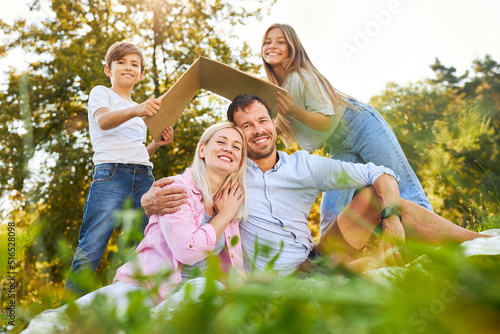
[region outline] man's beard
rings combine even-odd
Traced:
[[[274,149],[276,146],[276,140],[273,145],[269,146],[269,149],[264,151],[256,151],[251,149],[250,145],[247,145],[247,157],[253,160],[259,160],[264,159],[268,157],[273,153]]]
[[[247,153],[248,157],[249,158],[253,160],[259,160],[264,159],[270,156],[273,152],[273,150],[271,149],[267,152],[258,152],[250,151],[250,149]]]

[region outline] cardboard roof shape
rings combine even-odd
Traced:
[[[199,89],[205,89],[231,100],[240,94],[252,94],[263,98],[269,105],[274,116],[277,114],[276,106],[277,102],[273,93],[277,91],[287,92],[284,89],[267,81],[221,63],[204,57],[199,57],[190,67],[168,91],[161,99],[162,103],[159,111],[154,117],[145,117],[144,120],[155,141],[160,141],[162,131],[168,126],[173,126],[182,113],[186,108]]]

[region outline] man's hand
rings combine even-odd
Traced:
[[[350,270],[357,272],[361,272],[380,268],[388,266],[398,266],[403,267],[410,261],[406,247],[404,243],[405,237],[405,231],[398,217],[396,216],[392,216],[382,220],[383,232],[378,248],[378,252],[372,255],[363,257],[348,263],[347,266]]]
[[[154,214],[161,215],[173,213],[179,210],[181,205],[185,204],[187,196],[185,189],[180,187],[165,187],[173,183],[173,179],[169,178],[162,178],[162,179],[155,181],[149,191],[142,196],[141,200],[141,204],[148,216]]]
[[[394,215],[382,220],[383,232],[379,247],[379,255],[385,259],[385,263],[389,266],[405,266],[405,264],[409,262],[409,258],[405,243],[405,232],[402,224],[397,216]]]

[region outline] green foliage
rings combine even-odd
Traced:
[[[250,53],[250,48],[231,33],[232,26],[263,14],[261,8],[273,4],[271,0],[236,1],[106,0],[89,1],[49,0],[51,11],[46,18],[35,24],[20,19],[11,26],[0,21],[0,28],[10,39],[0,46],[0,56],[20,47],[35,58],[26,74],[9,71],[7,88],[0,92],[0,196],[9,198],[8,220],[16,223],[16,296],[20,326],[42,310],[59,306],[64,278],[76,246],[86,193],[91,177],[91,147],[88,132],[86,103],[91,87],[110,84],[103,72],[103,58],[108,47],[116,41],[129,40],[140,46],[146,54],[146,78],[135,87],[133,96],[137,102],[164,94],[198,56],[207,56],[249,72],[256,72],[258,59]],[[80,327],[76,332],[114,333],[122,329],[127,333],[195,332],[234,333],[325,333],[332,332],[355,333],[444,333],[489,332],[500,313],[498,257],[465,258],[458,250],[446,249],[431,254],[431,260],[410,268],[398,278],[380,283],[349,275],[341,268],[325,268],[322,275],[301,279],[294,277],[278,278],[272,274],[251,275],[244,285],[229,277],[229,289],[221,294],[209,293],[200,304],[187,303],[172,315],[161,319],[151,319],[144,294],[134,293],[125,317],[118,315],[115,305],[100,297],[87,309],[70,308],[67,315]],[[403,87],[390,83],[384,92],[371,100],[393,127],[437,212],[469,229],[479,230],[499,225],[500,148],[500,64],[487,56],[474,62],[472,71],[457,76],[454,68],[445,66],[438,61],[432,66],[437,78]],[[181,172],[190,164],[198,136],[207,125],[222,118],[225,101],[201,91],[176,123],[174,143],[156,152],[152,158],[156,178]],[[103,262],[103,276],[95,280],[84,278],[93,287],[108,283],[119,266],[134,257],[129,241],[137,238],[133,210],[125,210],[120,218],[125,227],[115,235]],[[318,238],[319,200],[313,206],[309,219],[313,236]],[[2,309],[6,302],[6,267],[1,267]],[[209,283],[221,276],[215,265],[207,273]],[[0,245],[4,246],[5,223],[0,232]],[[32,10],[39,10],[40,1],[34,0]],[[0,254],[0,264],[6,263],[4,254]],[[160,283],[161,275],[150,279]],[[3,315],[0,321],[3,327],[7,318]],[[29,168],[30,161],[40,168]]]
[[[50,12],[39,22],[34,23],[21,19],[10,25],[2,23],[0,28],[8,38],[0,47],[0,53],[5,54],[18,47],[34,58],[26,75],[10,70],[6,91],[0,91],[2,110],[0,117],[0,196],[10,198],[9,212],[1,217],[4,221],[18,215],[18,230],[25,230],[32,224],[36,224],[38,233],[23,250],[27,269],[44,262],[42,270],[52,282],[60,282],[64,279],[75,249],[87,190],[91,179],[92,153],[87,120],[87,99],[91,88],[97,85],[109,85],[109,80],[103,73],[105,53],[110,45],[121,40],[131,41],[143,49],[146,57],[146,77],[134,87],[133,98],[138,102],[165,93],[197,57],[206,56],[255,74],[259,67],[247,44],[237,40],[231,29],[237,24],[243,24],[252,19],[259,19],[263,12],[273,4],[271,0],[236,1],[106,0],[91,1],[49,0]],[[176,125],[174,143],[158,150],[151,160],[155,165],[154,173],[157,178],[179,173],[190,164],[199,135],[206,126],[221,118],[222,100],[206,93],[201,93],[192,102]],[[60,258],[57,240],[64,240],[65,252]],[[33,0],[32,11],[39,11],[41,2]]]
[[[500,162],[500,65],[488,56],[483,60],[474,60],[474,73],[467,72],[458,78],[453,67],[447,68],[437,60],[432,67],[436,74],[436,79],[420,82],[403,87],[393,84],[388,84],[384,92],[370,100],[382,113],[397,135],[410,163],[419,176],[435,210],[446,218],[466,227],[480,230],[484,228],[481,224],[492,220],[499,213]]]
[[[124,312],[117,311],[120,307],[104,297],[97,298],[87,307],[70,307],[64,315],[76,326],[75,331],[85,333],[166,333],[384,333],[493,333],[497,330],[498,318],[500,314],[500,258],[496,256],[483,256],[465,257],[459,247],[449,246],[432,250],[406,268],[397,268],[392,271],[372,271],[362,275],[353,274],[340,267],[320,265],[320,271],[300,278],[296,276],[278,277],[271,272],[250,274],[244,282],[232,280],[227,283],[227,289],[218,292],[212,288],[215,279],[222,279],[213,258],[206,273],[207,289],[200,301],[194,303],[187,297],[178,309],[156,317],[151,313],[147,304],[147,293],[139,291],[129,294],[129,305]],[[33,316],[32,312],[26,319]]]

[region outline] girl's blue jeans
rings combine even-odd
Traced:
[[[377,165],[382,165],[393,170],[400,179],[399,188],[401,197],[432,211],[432,207],[415,173],[411,167],[393,131],[377,110],[371,106],[350,98],[350,103],[360,107],[357,111],[348,107],[343,115],[341,123],[327,141],[330,148],[330,158],[356,163],[366,163],[371,162]],[[351,201],[354,195],[354,189],[329,191],[322,194],[320,231],[323,233],[347,204]]]
[[[127,198],[132,200],[132,208],[141,210],[141,198],[150,188],[154,180],[151,167],[137,164],[103,163],[94,167],[93,181],[91,182],[84,208],[84,213],[79,235],[79,241],[66,283],[65,290],[70,290],[77,295],[89,292],[79,287],[74,275],[84,269],[95,271],[111,236],[117,225],[116,214],[123,209]],[[141,230],[144,230],[148,220],[144,213]]]

